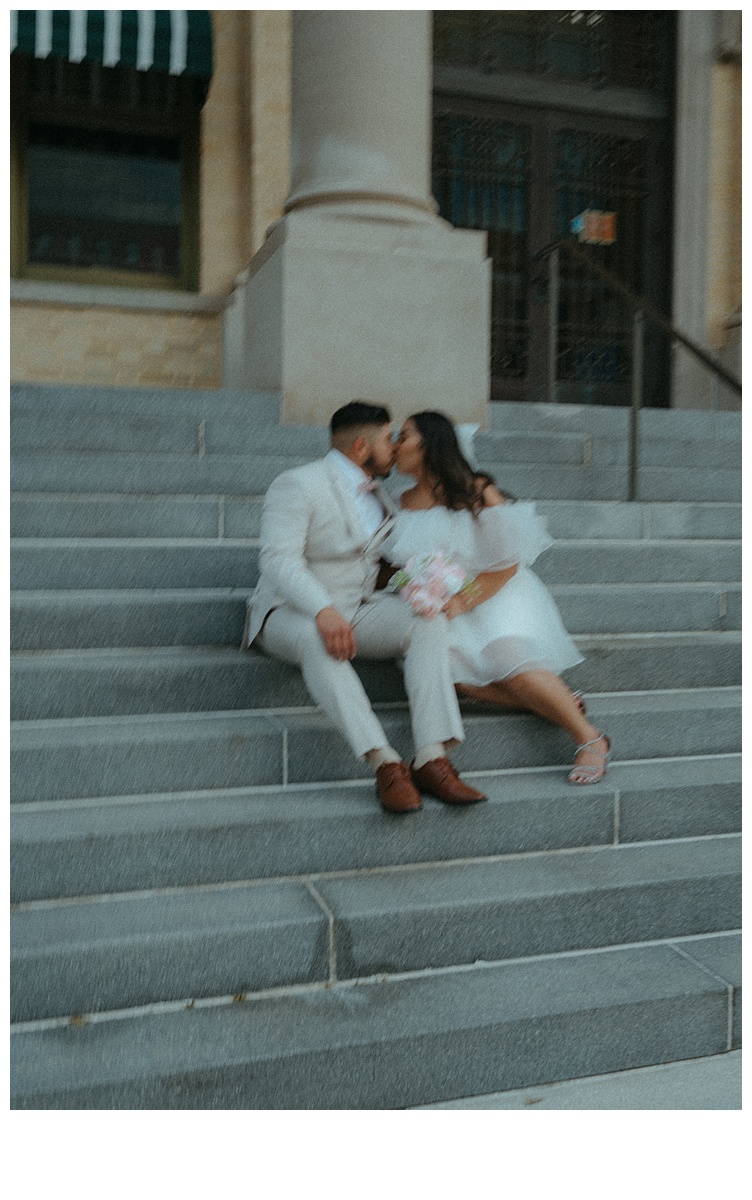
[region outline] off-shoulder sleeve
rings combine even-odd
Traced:
[[[545,519],[535,511],[535,503],[523,501],[498,505],[482,510],[473,521],[474,545],[467,547],[473,573],[504,569],[515,564],[531,565],[540,554],[554,543],[548,532]]]

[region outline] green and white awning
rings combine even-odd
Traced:
[[[11,50],[41,58],[59,57],[74,63],[97,62],[106,67],[129,67],[141,71],[157,70],[174,75],[186,74],[202,79],[208,84],[212,73],[212,37],[210,12],[190,10],[13,10],[11,14]]]

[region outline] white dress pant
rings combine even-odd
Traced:
[[[380,594],[361,605],[352,618],[359,656],[378,659],[404,658],[404,682],[409,702],[415,750],[432,743],[456,744],[464,740],[463,726],[450,669],[446,618],[442,615],[431,619],[416,616],[405,602],[393,595]],[[345,737],[357,757],[363,757],[368,751],[388,745],[389,741],[373,710],[360,680],[351,663],[329,657],[314,620],[286,607],[281,607],[271,612],[254,643],[271,656],[299,666],[311,696]]]

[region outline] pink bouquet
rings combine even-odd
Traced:
[[[393,576],[388,586],[389,590],[396,592],[408,603],[418,615],[430,618],[439,614],[451,598],[461,592],[472,593],[475,588],[474,581],[456,564],[442,554],[438,553],[412,556],[402,569]]]

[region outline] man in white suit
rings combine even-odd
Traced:
[[[385,810],[402,813],[421,809],[421,790],[447,803],[468,804],[487,798],[460,779],[447,756],[447,749],[465,739],[449,664],[445,616],[428,620],[418,616],[397,596],[376,590],[382,543],[393,523],[393,506],[377,485],[390,472],[395,458],[390,417],[387,409],[356,400],[335,412],[331,422],[332,448],[324,459],[283,472],[267,490],[262,517],[259,583],[249,604],[243,646],[254,645],[271,656],[299,665],[311,696],[347,739],[356,757],[366,759],[375,772],[378,797]],[[391,746],[350,661],[358,654],[370,658],[402,657],[416,754],[410,767]]]

